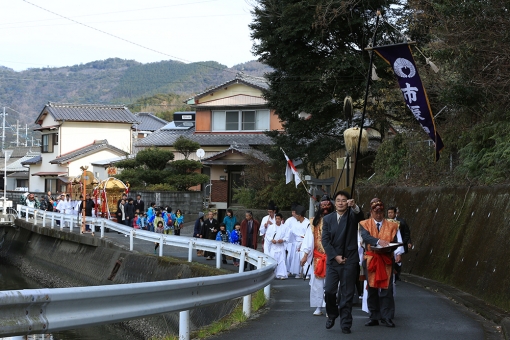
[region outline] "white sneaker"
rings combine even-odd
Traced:
[[[296,279],[300,279],[301,277],[298,273],[295,277]]]

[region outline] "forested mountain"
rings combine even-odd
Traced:
[[[140,100],[134,107],[138,106],[145,99],[156,94],[164,94],[175,93],[174,103],[176,98],[181,96],[188,97],[207,88],[221,83],[233,78],[238,71],[243,71],[248,74],[260,76],[269,71],[269,67],[254,61],[240,64],[230,68],[213,61],[191,63],[187,64],[171,60],[145,64],[130,60],[125,60],[117,58],[106,59],[73,66],[53,68],[34,68],[19,72],[0,66],[0,106],[7,106],[19,112],[9,111],[8,121],[13,126],[18,118],[21,124],[32,124],[46,102],[122,104],[128,105]]]

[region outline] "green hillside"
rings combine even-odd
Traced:
[[[9,111],[8,124],[15,125],[18,118],[21,124],[32,124],[46,102],[122,104],[128,105],[157,94],[164,94],[175,93],[177,97],[183,96],[185,98],[233,78],[238,71],[243,71],[252,75],[261,76],[270,69],[266,66],[254,61],[238,65],[230,68],[213,61],[191,63],[187,64],[171,60],[145,64],[130,60],[115,58],[71,66],[54,68],[34,68],[19,72],[0,66],[0,106],[7,106],[19,112]],[[179,101],[175,98],[169,101],[172,105]],[[140,101],[135,106],[142,106]]]

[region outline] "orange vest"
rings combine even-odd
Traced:
[[[371,267],[371,263],[375,256],[379,256],[371,252],[371,246],[367,244],[367,252],[364,257],[367,262],[367,271],[368,283],[369,287],[387,289],[390,283],[392,271],[392,259],[393,253],[385,254],[381,254],[382,257],[389,257],[382,260],[384,261],[378,261],[378,265],[383,265],[380,263],[384,263],[384,265],[387,277],[384,282],[376,282],[376,275],[377,273],[375,269],[371,271],[369,268],[373,268],[377,265],[374,263]],[[373,237],[384,240],[389,242],[393,242],[400,225],[392,220],[383,219],[381,227],[379,231],[373,218],[371,218],[360,222],[360,225],[364,227]]]
[[[322,223],[323,219],[321,218],[320,222],[317,226],[313,226],[313,218],[310,218],[310,227],[312,231],[314,238],[314,254],[313,258],[314,266],[314,274],[320,278],[324,278],[326,273],[325,271],[326,267],[326,261],[327,257],[324,249],[322,243],[322,228],[323,224]]]

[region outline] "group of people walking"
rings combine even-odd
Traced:
[[[184,226],[184,213],[178,208],[174,213],[171,207],[167,206],[163,207],[157,207],[153,201],[145,211],[145,202],[141,199],[141,195],[137,194],[135,199],[129,197],[124,193],[117,203],[117,208],[116,215],[118,223],[122,223],[135,229],[140,229],[154,232],[167,234],[180,235],[180,231]],[[157,247],[156,245],[155,250],[156,252]]]
[[[371,199],[369,216],[366,220],[362,211],[348,193],[341,191],[336,193],[332,201],[326,196],[321,199],[320,206],[305,236],[302,249],[303,255],[301,262],[303,266],[310,265],[314,269],[310,282],[310,297],[311,307],[317,307],[313,315],[322,315],[322,307],[326,307],[326,328],[330,329],[334,326],[336,319],[340,317],[340,326],[343,334],[351,334],[353,303],[356,291],[363,298],[363,310],[369,313],[369,319],[364,326],[376,326],[382,324],[388,327],[395,327],[393,320],[395,314],[394,291],[394,273],[400,268],[402,255],[406,253],[411,246],[409,226],[404,221],[396,216],[397,209],[393,207],[388,208],[388,218],[385,218],[385,206],[379,198]]]
[[[227,211],[227,215],[221,224],[216,220],[211,210],[206,217],[202,212],[195,224],[194,237],[211,239],[239,244],[257,250],[257,240],[261,238],[263,251],[278,261],[274,276],[278,279],[286,279],[290,276],[297,278],[310,279],[310,306],[316,308],[312,315],[324,315],[324,306],[327,317],[326,328],[331,329],[339,317],[342,333],[349,334],[353,323],[352,310],[354,302],[359,295],[363,301],[363,310],[369,313],[369,319],[364,325],[370,327],[382,324],[387,327],[394,327],[395,306],[393,285],[400,271],[402,256],[411,248],[410,231],[406,222],[397,216],[397,210],[394,206],[387,209],[388,218],[385,217],[386,209],[381,199],[375,198],[371,200],[369,216],[365,218],[364,214],[347,192],[340,191],[332,198],[323,196],[313,218],[305,218],[306,209],[297,203],[291,207],[292,216],[285,220],[271,201],[267,209],[268,214],[259,222],[253,218],[252,211],[247,211],[243,220],[238,223],[231,209]],[[213,259],[215,254],[205,252],[206,259]],[[228,263],[223,256],[223,263]]]

